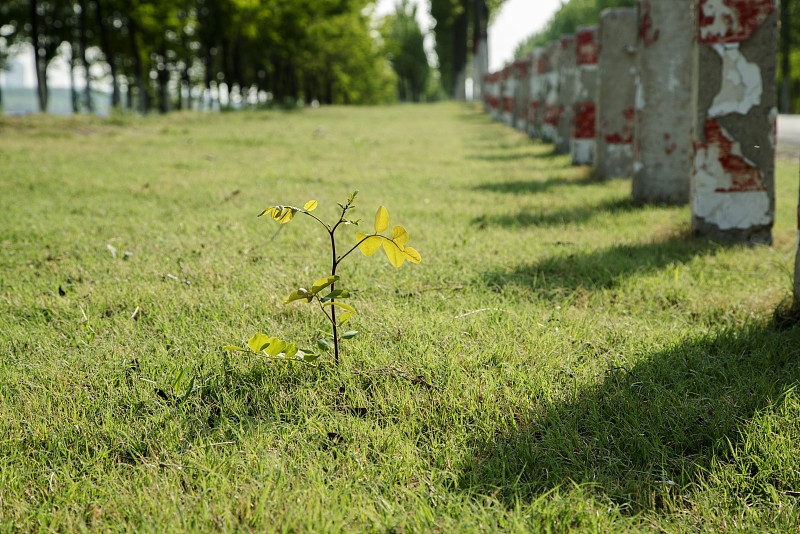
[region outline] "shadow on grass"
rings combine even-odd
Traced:
[[[532,152],[526,144],[521,146],[525,150],[520,152],[520,146],[513,147],[506,147],[500,146],[498,151],[475,154],[467,156],[467,159],[494,162],[506,162],[520,160],[533,160],[542,162],[546,162],[548,167],[553,167],[555,158],[570,158],[568,155],[561,154],[557,154],[554,149]],[[572,168],[569,164],[569,160],[565,159],[564,168]]]
[[[708,241],[683,234],[665,241],[642,244],[622,244],[584,254],[571,254],[568,248],[562,253],[551,256],[530,264],[522,264],[511,270],[497,270],[487,271],[481,274],[481,279],[489,288],[500,289],[510,286],[547,291],[560,288],[573,290],[580,287],[588,289],[602,289],[616,287],[625,279],[632,275],[655,271],[676,263],[685,263],[697,256],[715,254],[721,245]]]
[[[609,199],[593,205],[572,206],[554,209],[524,210],[512,215],[482,216],[473,219],[473,224],[488,225],[493,225],[511,228],[517,228],[529,226],[537,226],[541,227],[565,225],[585,222],[602,213],[621,213],[632,212],[636,207],[630,198]]]
[[[492,183],[487,183],[476,186],[474,189],[480,191],[520,195],[525,194],[534,194],[544,192],[554,188],[576,186],[585,186],[598,185],[599,182],[594,181],[584,178],[573,178],[558,177],[545,180],[516,180],[504,182]]]
[[[529,502],[557,485],[568,486],[571,481],[591,486],[594,493],[606,497],[632,511],[659,511],[670,490],[674,497],[691,488],[717,487],[720,491],[733,493],[734,500],[755,498],[768,502],[772,486],[780,494],[794,495],[797,475],[778,468],[780,462],[797,460],[798,453],[789,453],[789,458],[776,458],[752,445],[754,434],[763,434],[763,443],[784,439],[798,430],[791,414],[760,428],[753,416],[781,403],[800,381],[800,328],[781,330],[752,325],[683,341],[667,349],[648,354],[630,368],[613,368],[597,379],[598,384],[575,392],[562,401],[538,401],[518,407],[517,430],[478,444],[473,461],[459,474],[462,487],[470,491],[494,493],[505,503]]]

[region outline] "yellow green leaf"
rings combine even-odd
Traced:
[[[297,300],[303,299],[307,299],[309,303],[311,299],[309,298],[310,294],[307,289],[302,288],[298,288],[300,289],[294,291],[284,299],[284,304],[287,304]]]
[[[382,239],[377,236],[373,236],[367,237],[364,233],[357,232],[356,237],[358,241],[358,246],[361,252],[366,256],[370,256],[376,252],[380,248]]]
[[[248,347],[254,352],[259,352],[269,345],[272,339],[268,336],[260,333],[255,333],[248,341]]]
[[[402,248],[408,243],[409,239],[409,235],[407,231],[400,225],[395,225],[392,230],[392,240],[398,245]]]
[[[404,247],[403,252],[405,258],[414,263],[420,263],[421,259],[421,255],[414,248],[410,247]]]
[[[383,206],[380,206],[377,211],[375,219],[375,232],[378,233],[383,231],[387,229],[389,224],[389,217],[387,209]]]
[[[315,210],[318,204],[316,200],[310,200],[304,205],[304,209],[309,212]]]
[[[274,337],[269,339],[269,344],[262,350],[270,356],[274,357],[284,351],[287,346],[286,342]]]
[[[311,294],[314,295],[318,293],[323,289],[329,286],[339,280],[339,276],[334,275],[318,280],[312,285]]]
[[[331,306],[335,306],[340,307],[350,312],[355,313],[356,311],[352,306],[336,301],[332,301],[324,304],[323,303],[323,307]]]
[[[393,241],[387,238],[383,238],[383,247],[388,258],[390,262],[393,266],[397,267],[401,266],[405,258],[402,249]]]
[[[295,210],[289,207],[285,207],[280,217],[279,221],[282,225],[292,220],[294,216],[295,212]]]
[[[284,355],[284,357],[288,358],[292,358],[293,357],[297,354],[298,350],[294,343],[290,343],[283,349]]]

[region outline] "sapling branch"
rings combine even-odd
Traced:
[[[283,300],[285,305],[296,301],[312,302],[316,300],[325,318],[331,323],[334,363],[339,364],[339,327],[349,320],[351,312],[356,311],[353,307],[336,300],[350,297],[350,292],[345,289],[337,290],[336,284],[340,277],[336,274],[340,263],[356,249],[360,249],[364,255],[370,256],[382,246],[391,264],[398,268],[406,259],[414,263],[421,262],[421,256],[416,250],[406,245],[409,239],[408,232],[401,226],[395,226],[390,237],[380,234],[389,228],[389,215],[385,207],[380,206],[375,217],[375,233],[367,235],[356,232],[357,243],[339,258],[336,252],[336,232],[344,225],[358,225],[361,219],[351,220],[346,219],[347,212],[354,208],[354,201],[359,191],[353,191],[344,204],[338,203],[341,212],[337,222],[331,225],[311,213],[318,206],[315,200],[308,201],[302,208],[279,205],[269,207],[260,213],[259,217],[265,214],[282,225],[291,221],[296,213],[302,213],[312,218],[325,228],[329,235],[331,250],[331,263],[330,276],[316,281],[310,289],[298,288]],[[331,342],[326,336],[317,340],[317,346],[323,351],[319,353],[299,349],[292,343],[257,333],[247,343],[250,351],[264,354],[270,358],[287,361],[298,361],[310,365],[322,354],[330,354]],[[348,312],[341,315],[341,322],[337,320],[336,307],[343,307]],[[358,333],[354,330],[343,333],[342,339],[350,339]],[[247,349],[235,346],[225,346],[228,350],[247,351]],[[322,298],[319,292],[329,287],[329,293]]]

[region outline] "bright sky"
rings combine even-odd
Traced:
[[[545,25],[561,5],[561,0],[506,0],[500,10],[494,14],[489,29],[489,67],[491,71],[497,70],[513,59],[515,48],[527,37],[543,29]],[[420,6],[418,10],[418,19],[423,31],[430,30],[433,22],[429,14],[429,0],[410,0]],[[393,12],[396,0],[377,0],[376,15],[382,15]]]

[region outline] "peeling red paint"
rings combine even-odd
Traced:
[[[695,142],[695,152],[700,149],[708,149],[716,144],[720,155],[718,159],[721,166],[731,179],[731,186],[727,188],[717,188],[714,192],[733,192],[766,191],[761,171],[747,162],[743,157],[732,153],[733,140],[727,137],[716,120],[708,117],[704,127],[706,140],[705,144],[699,141]]]
[[[541,105],[541,101],[531,101],[529,105],[528,117],[529,121],[535,121],[537,112]]]
[[[702,43],[732,43],[747,40],[775,9],[774,0],[700,0],[698,4],[698,40]]]
[[[577,65],[595,65],[598,61],[599,46],[597,40],[597,30],[595,27],[579,29],[577,35]]]
[[[588,101],[575,104],[575,126],[572,137],[575,139],[594,139],[595,135],[595,129],[596,107],[594,102]]]
[[[543,122],[552,125],[556,125],[558,118],[561,114],[563,110],[563,106],[555,105],[550,105],[544,112],[542,118]]]
[[[514,105],[514,101],[513,97],[503,97],[503,101],[504,111],[508,112],[512,112],[513,110]]]
[[[652,17],[650,12],[651,8],[650,2],[645,1],[640,4],[641,8],[641,12],[640,35],[645,47],[648,47],[659,39],[660,32],[659,28],[654,30],[653,25]]]
[[[561,46],[562,50],[567,50],[570,46],[574,46],[576,41],[576,40],[575,36],[571,35],[567,36],[563,36],[561,39]]]
[[[629,144],[633,143],[633,131],[634,111],[632,107],[623,111],[622,113],[625,119],[624,125],[622,130],[605,136],[606,143],[618,144],[622,143],[625,144]],[[607,129],[607,124],[603,129],[603,130]]]
[[[665,150],[665,153],[668,155],[672,154],[677,148],[677,147],[676,143],[673,142],[672,144],[667,146]]]
[[[545,73],[546,71],[547,56],[543,55],[539,57],[537,64],[537,71],[540,75]]]

